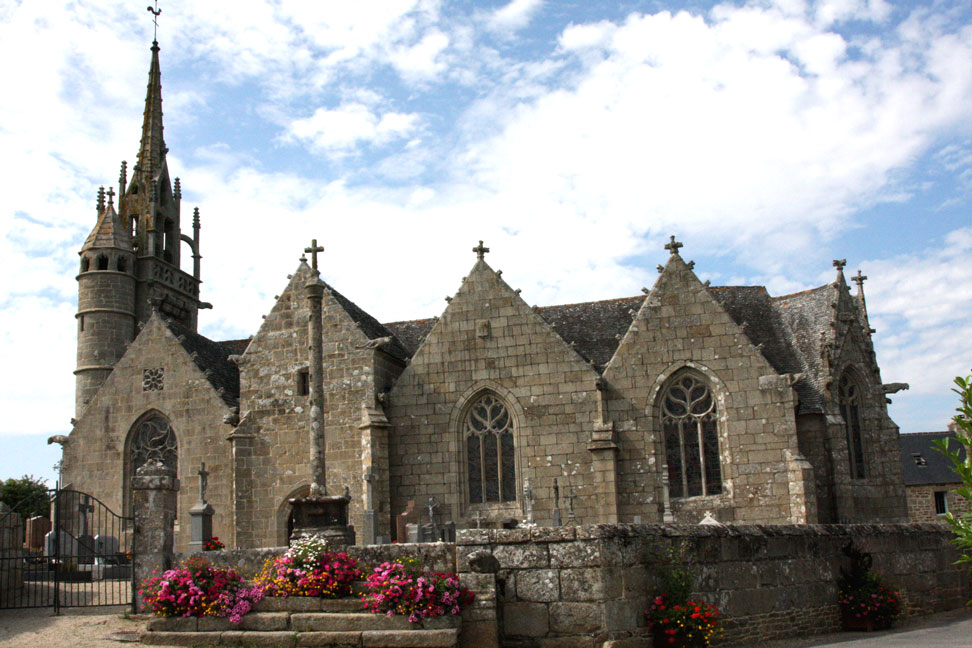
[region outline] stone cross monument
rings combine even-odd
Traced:
[[[309,497],[290,499],[294,517],[294,528],[291,539],[310,536],[322,536],[335,546],[353,545],[355,541],[354,528],[349,525],[348,509],[351,498],[346,489],[343,495],[328,495],[326,477],[326,441],[324,427],[324,413],[322,304],[325,287],[318,270],[318,253],[325,249],[314,238],[310,246],[303,251],[312,255],[312,276],[304,286],[309,308],[309,338],[311,355],[309,370],[310,392],[310,414],[309,439],[311,483]]]

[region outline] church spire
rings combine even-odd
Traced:
[[[167,151],[163,136],[163,125],[161,83],[158,42],[154,40],[151,48],[152,56],[143,119],[141,142],[137,160],[137,172],[144,186],[148,187],[157,176],[163,165]]]

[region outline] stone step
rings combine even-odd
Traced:
[[[361,612],[364,608],[364,603],[360,598],[350,597],[332,599],[313,597],[265,597],[253,608],[257,612],[275,612],[279,611],[302,612],[330,612],[334,613],[349,612]]]
[[[196,647],[233,646],[265,646],[277,648],[293,648],[335,646],[351,648],[457,648],[458,630],[454,628],[431,630],[374,630],[352,631],[314,631],[310,632],[235,630],[194,632],[176,631],[149,631],[142,634],[140,642],[144,645],[192,646]]]

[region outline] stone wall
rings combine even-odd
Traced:
[[[133,512],[126,477],[131,477],[128,463],[128,446],[133,430],[148,412],[157,412],[168,420],[176,437],[179,453],[177,477],[183,486],[178,495],[176,550],[186,550],[189,539],[189,510],[199,497],[199,463],[205,462],[209,477],[207,498],[216,510],[212,531],[230,546],[236,544],[233,523],[233,455],[225,436],[233,429],[223,422],[230,409],[172,332],[157,316],[153,316],[123,358],[116,363],[110,375],[77,422],[63,450],[63,478],[66,486],[95,496],[116,514],[130,516]],[[159,389],[145,390],[143,382],[145,369],[161,369],[163,378]]]
[[[791,470],[790,458],[799,456],[793,390],[775,380],[769,387],[759,378],[778,374],[681,257],[673,253],[602,374],[609,387],[608,416],[618,427],[619,508],[621,521],[633,520],[636,515],[646,522],[661,522],[663,465],[666,461],[662,427],[661,402],[665,388],[684,371],[695,375],[708,385],[717,404],[719,457],[722,489],[717,495],[672,499],[672,513],[676,522],[697,523],[707,511],[723,522],[774,524],[816,522],[815,489],[802,483],[804,475]],[[799,483],[780,477],[792,473]]]
[[[954,491],[962,485],[957,483],[937,484],[911,485],[906,487],[910,522],[934,523],[943,521],[942,517],[936,513],[935,504],[935,492],[945,492],[947,511],[956,514],[966,513],[972,510],[972,502]]]
[[[646,635],[644,612],[653,582],[644,564],[655,547],[686,539],[693,550],[699,575],[695,595],[717,605],[724,614],[725,642],[748,645],[778,637],[828,632],[839,629],[836,580],[846,560],[840,550],[851,541],[874,556],[874,569],[901,591],[905,615],[927,614],[961,607],[970,595],[968,571],[953,564],[958,555],[949,542],[951,535],[942,525],[887,524],[883,525],[731,526],[643,525],[609,525],[503,530],[465,530],[458,533],[457,564],[461,575],[475,578],[468,556],[483,549],[492,553],[499,562],[498,606],[504,647],[529,646],[568,648],[592,648],[610,640]]]
[[[579,520],[596,520],[598,513],[593,487],[591,454],[588,449],[596,415],[596,372],[484,261],[478,261],[389,394],[386,412],[393,431],[389,436],[391,501],[392,514],[401,514],[411,499],[421,506],[433,495],[440,504],[438,520],[454,520],[458,525],[475,526],[476,515],[495,527],[505,518],[525,519],[521,501],[471,503],[468,494],[463,419],[472,402],[486,390],[505,400],[515,421],[516,483],[521,487],[529,478],[536,498],[535,520],[549,525],[553,519],[554,479],[559,478],[562,508],[566,509],[564,498],[572,490]]]
[[[441,572],[454,572],[456,568],[456,554],[455,545],[445,543],[399,544],[391,544],[364,546],[351,546],[340,549],[357,561],[367,576],[371,569],[383,563],[399,558],[413,557],[418,559],[426,570]],[[281,555],[287,550],[287,546],[262,548],[215,551],[177,554],[174,559],[178,562],[192,556],[202,556],[217,567],[230,568],[247,577],[251,577],[259,572],[267,561]]]

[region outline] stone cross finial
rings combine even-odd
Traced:
[[[678,255],[679,248],[683,247],[683,243],[676,241],[674,234],[670,238],[670,242],[664,246],[664,249],[669,250],[671,255]]]
[[[838,269],[838,272],[842,273],[843,269],[846,265],[846,259],[834,259],[833,262],[833,266]]]
[[[114,190],[111,186],[107,191],[108,203],[108,205],[113,205],[113,198],[115,194]]]
[[[316,273],[318,270],[318,252],[324,252],[324,246],[319,246],[316,238],[312,239],[312,243],[310,247],[305,248],[304,253],[312,253],[312,268]]]
[[[478,246],[473,248],[472,251],[476,253],[478,260],[484,260],[484,255],[490,251],[489,247],[484,247],[482,239],[480,240]]]
[[[200,478],[200,501],[205,502],[206,500],[206,492],[208,484],[208,477],[210,473],[206,470],[205,466],[205,462],[201,462],[201,469],[197,473]]]
[[[863,274],[859,268],[856,274],[852,279],[858,286],[858,290],[861,291],[863,290],[863,282],[869,278]]]
[[[157,40],[157,36],[158,16],[162,13],[162,9],[158,9],[158,0],[154,0],[155,8],[150,6],[146,8],[149,12],[153,14],[153,25],[154,23],[153,41],[156,42]]]

